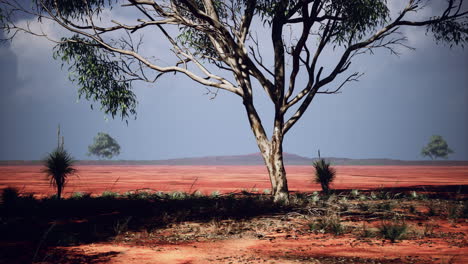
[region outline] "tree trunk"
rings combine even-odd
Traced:
[[[251,128],[255,136],[257,144],[267,167],[272,188],[272,194],[275,203],[289,204],[289,198],[287,180],[283,160],[283,148],[282,150],[283,136],[282,128],[283,122],[282,115],[278,114],[275,118],[275,125],[271,141],[268,140],[258,115],[250,98],[245,98],[244,103],[248,116]]]
[[[61,198],[61,197],[63,186],[59,185],[57,185],[57,199],[60,200]]]
[[[266,164],[269,174],[270,180],[272,184],[272,195],[275,203],[289,204],[289,198],[288,187],[285,168],[284,167],[283,157],[282,144],[274,141],[272,141],[270,145],[271,145],[271,149],[269,157],[265,160]]]

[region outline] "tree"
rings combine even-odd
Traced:
[[[429,157],[433,160],[437,158],[443,158],[447,159],[449,154],[454,153],[448,146],[447,142],[444,140],[442,136],[438,135],[433,135],[430,139],[429,143],[421,150],[421,155],[425,157]]]
[[[103,157],[109,159],[120,154],[120,146],[117,142],[116,140],[106,133],[100,132],[94,138],[93,144],[88,146],[88,155],[95,155],[99,157]]]
[[[60,137],[60,125],[58,131],[58,145],[56,149],[50,153],[48,155],[46,159],[44,159],[42,172],[46,174],[50,181],[51,186],[55,187],[57,191],[57,198],[61,200],[62,192],[67,182],[68,177],[75,174],[78,171],[73,167],[74,161],[70,154],[64,149],[64,139]]]
[[[23,26],[14,22],[21,13],[37,17],[38,21],[49,21],[57,24],[73,34],[56,41],[54,56],[69,64],[73,79],[79,86],[78,95],[100,103],[103,111],[113,117],[119,114],[124,120],[135,114],[136,98],[131,88],[134,81],[157,82],[160,77],[168,73],[181,74],[207,87],[215,97],[220,89],[238,95],[245,108],[251,128],[269,173],[274,201],[289,203],[286,173],[283,162],[283,140],[285,135],[301,118],[317,94],[338,94],[345,84],[359,79],[362,74],[350,71],[351,61],[359,55],[372,53],[379,48],[398,54],[400,48],[408,47],[403,27],[425,27],[428,33],[433,35],[436,41],[462,46],[468,39],[467,11],[463,9],[463,0],[449,0],[443,3],[433,4],[438,13],[426,18],[416,18],[411,15],[429,8],[426,0],[407,0],[406,4],[395,17],[391,17],[386,0],[226,0],[128,0],[119,5],[115,0],[34,0],[30,8],[20,5],[16,1],[0,0],[2,26],[12,38],[17,32],[25,32],[49,38],[44,32],[34,32],[29,25]],[[148,34],[156,34],[167,41],[173,54],[173,65],[154,57],[168,52],[162,51],[158,54],[150,53],[144,47],[142,37]],[[254,94],[264,91],[273,104],[272,134],[268,136],[254,103]],[[133,9],[131,23],[115,17],[101,15],[108,8],[117,9]],[[326,50],[333,50],[339,57],[330,68],[320,63]],[[269,35],[269,43],[273,48],[272,54],[267,54],[256,32]],[[273,58],[272,67],[264,58]]]

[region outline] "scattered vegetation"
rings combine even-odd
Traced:
[[[120,194],[116,192],[106,191],[99,195],[77,192],[64,199],[59,200],[50,197],[35,198],[31,195],[21,193],[15,188],[5,188],[2,192],[2,203],[0,207],[0,232],[4,241],[41,241],[41,248],[76,245],[104,241],[113,241],[133,244],[150,243],[172,243],[246,237],[262,239],[275,239],[271,234],[293,238],[309,233],[323,237],[342,236],[354,238],[365,243],[374,243],[382,238],[393,243],[406,239],[440,238],[453,235],[441,232],[437,224],[438,220],[460,223],[459,219],[466,216],[466,201],[435,199],[426,200],[414,199],[411,192],[399,195],[387,191],[373,192],[362,190],[328,194],[316,192],[312,193],[292,193],[290,199],[291,203],[287,206],[275,204],[271,196],[260,191],[255,193],[244,190],[243,192],[223,194],[218,191],[204,195],[201,191],[185,192],[164,192],[145,189],[130,191]],[[425,206],[436,208],[438,213],[429,218],[429,214],[415,210]],[[391,199],[381,199],[377,197],[391,197]]]

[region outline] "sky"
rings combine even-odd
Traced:
[[[54,44],[44,39],[20,33],[13,41],[0,45],[0,160],[36,160],[44,158],[56,145],[56,131],[59,123],[65,139],[65,146],[76,159],[94,159],[87,155],[87,147],[98,132],[107,132],[121,144],[121,154],[117,159],[153,160],[188,157],[249,154],[259,152],[240,97],[221,90],[215,99],[210,99],[204,87],[181,75],[166,74],[156,84],[136,83],[133,87],[138,99],[137,120],[129,120],[128,125],[118,118],[112,120],[96,107],[92,110],[88,101],[78,98],[77,85],[68,80],[68,66],[52,58]],[[357,71],[365,73],[360,81],[347,84],[339,95],[317,95],[305,115],[285,136],[284,151],[308,157],[315,157],[319,148],[323,156],[353,158],[385,158],[409,160],[424,159],[419,152],[433,134],[442,135],[455,152],[449,160],[468,160],[468,49],[436,44],[423,28],[402,31],[408,36],[408,43],[417,50],[400,49],[402,55],[396,56],[382,50],[373,55],[364,55],[353,61],[350,72]],[[168,46],[160,36],[146,32],[144,52],[169,64]],[[273,107],[259,87],[255,87],[255,103],[267,131],[271,132]],[[39,23],[35,20],[29,20],[33,28],[42,29],[52,37],[59,38],[67,32],[55,25]],[[104,12],[104,20],[111,17],[130,22],[135,18],[131,12],[114,10]],[[268,44],[268,34],[260,34],[264,59],[271,58],[271,48]],[[337,52],[328,49],[321,65],[332,65],[337,59]],[[266,30],[257,21],[253,28],[261,33]],[[436,7],[429,7],[421,16],[430,16]],[[394,15],[399,4],[390,4]],[[21,18],[18,23],[27,23],[29,18]],[[330,89],[337,87],[336,81]]]

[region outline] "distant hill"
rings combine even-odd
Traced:
[[[187,158],[160,160],[83,160],[77,161],[77,165],[213,165],[265,165],[260,153],[252,153],[254,154],[223,156],[214,156]],[[468,166],[468,161],[452,161],[448,160],[426,161],[408,161],[388,159],[355,159],[328,157],[323,157],[328,161],[335,165],[408,165],[431,166]],[[286,165],[311,165],[316,158],[309,158],[289,153],[284,153],[284,160]],[[11,161],[0,161],[0,165],[41,165],[40,161],[30,161],[15,160]]]

